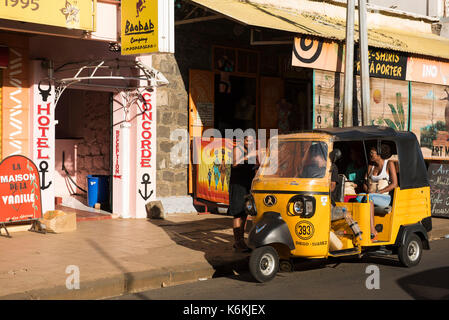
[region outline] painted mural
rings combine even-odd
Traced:
[[[370,113],[371,125],[389,126],[396,130],[403,131],[408,130],[408,107],[409,103],[408,90],[408,83],[403,81],[377,78],[370,78]],[[344,80],[344,74],[317,70],[315,72],[315,119],[314,117],[315,128],[333,127],[342,126],[343,122]],[[358,125],[362,125],[362,116],[360,82],[360,77],[357,75],[355,85],[357,89],[356,94],[357,98],[354,102],[354,116],[358,121]]]
[[[415,133],[420,143],[424,158],[429,159],[449,159],[449,88],[448,86],[419,83],[412,83],[412,126],[411,130]]]
[[[232,154],[233,145],[231,140],[227,139],[214,139],[213,142],[205,140],[196,139],[196,143],[200,143],[201,157],[200,162],[197,166],[196,189],[196,197],[214,202],[220,203],[229,204],[229,184],[231,172]]]
[[[370,91],[371,125],[387,126],[399,131],[408,131],[408,125],[409,95],[408,82],[386,79],[372,78],[370,81]],[[359,95],[358,102],[360,102],[361,98]]]
[[[343,122],[343,108],[342,110],[344,94],[344,74],[327,71],[315,70],[315,98],[314,126],[316,128],[337,127],[337,126],[341,127]]]
[[[0,42],[9,46],[9,63],[8,68],[4,69],[2,73],[3,80],[2,89],[2,151],[2,157],[5,158],[10,155],[20,155],[31,156],[30,145],[30,94],[29,75],[30,73],[28,59],[28,39],[24,37],[14,35],[2,34],[0,37]]]

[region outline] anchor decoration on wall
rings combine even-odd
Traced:
[[[154,191],[152,189],[148,195],[148,185],[151,184],[150,179],[150,175],[146,173],[142,175],[142,182],[140,183],[144,185],[144,194],[142,194],[142,192],[139,188],[139,193],[142,198],[146,201],[151,197]]]
[[[39,165],[39,171],[41,174],[41,190],[45,190],[45,189],[49,188],[52,183],[52,181],[50,181],[46,186],[45,181],[45,176],[48,171],[48,164],[46,161],[42,161]]]
[[[45,90],[41,88],[41,82],[43,81],[40,81],[38,85],[38,88],[40,95],[41,93],[42,99],[45,102],[47,102],[48,97],[52,95],[50,93],[51,89],[51,85],[49,82],[48,87],[48,88],[49,89]]]

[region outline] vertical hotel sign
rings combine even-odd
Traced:
[[[147,218],[145,204],[156,199],[156,140],[156,121],[157,117],[156,112],[156,87],[152,91],[145,90],[142,94],[143,101],[139,102],[140,110],[137,120],[137,146],[136,181],[137,185],[136,206],[136,218]]]
[[[55,106],[54,104],[55,90],[54,84],[45,79],[46,70],[42,69],[40,61],[32,61],[34,83],[32,87],[33,91],[33,102],[32,106],[33,122],[33,158],[34,162],[38,168],[40,176],[40,187],[42,195],[42,204],[43,212],[50,210],[54,210],[54,193],[55,157]]]
[[[122,0],[121,5],[121,54],[123,55],[142,54],[156,52],[158,51],[158,0]]]
[[[48,25],[60,27],[90,31],[94,31],[94,9],[96,6],[96,0],[8,0],[2,0],[0,3],[0,18],[4,19]]]

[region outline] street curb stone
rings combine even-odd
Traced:
[[[232,262],[213,267],[208,263],[194,263],[189,265],[176,267],[170,270],[165,268],[161,269],[125,273],[114,275],[110,277],[98,279],[86,282],[81,282],[80,289],[74,290],[69,290],[64,286],[60,286],[49,288],[43,288],[4,296],[0,296],[0,300],[83,300],[104,299],[154,289],[197,281],[200,279],[210,279],[220,270],[220,275],[230,274],[236,262]]]

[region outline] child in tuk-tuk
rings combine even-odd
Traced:
[[[365,179],[367,169],[366,164],[363,158],[362,150],[355,145],[350,146],[350,158],[351,162],[348,165],[344,173],[346,178],[348,182],[344,186],[352,191],[345,190],[345,194],[349,193],[350,194],[354,194],[359,193],[364,191],[363,187]]]

